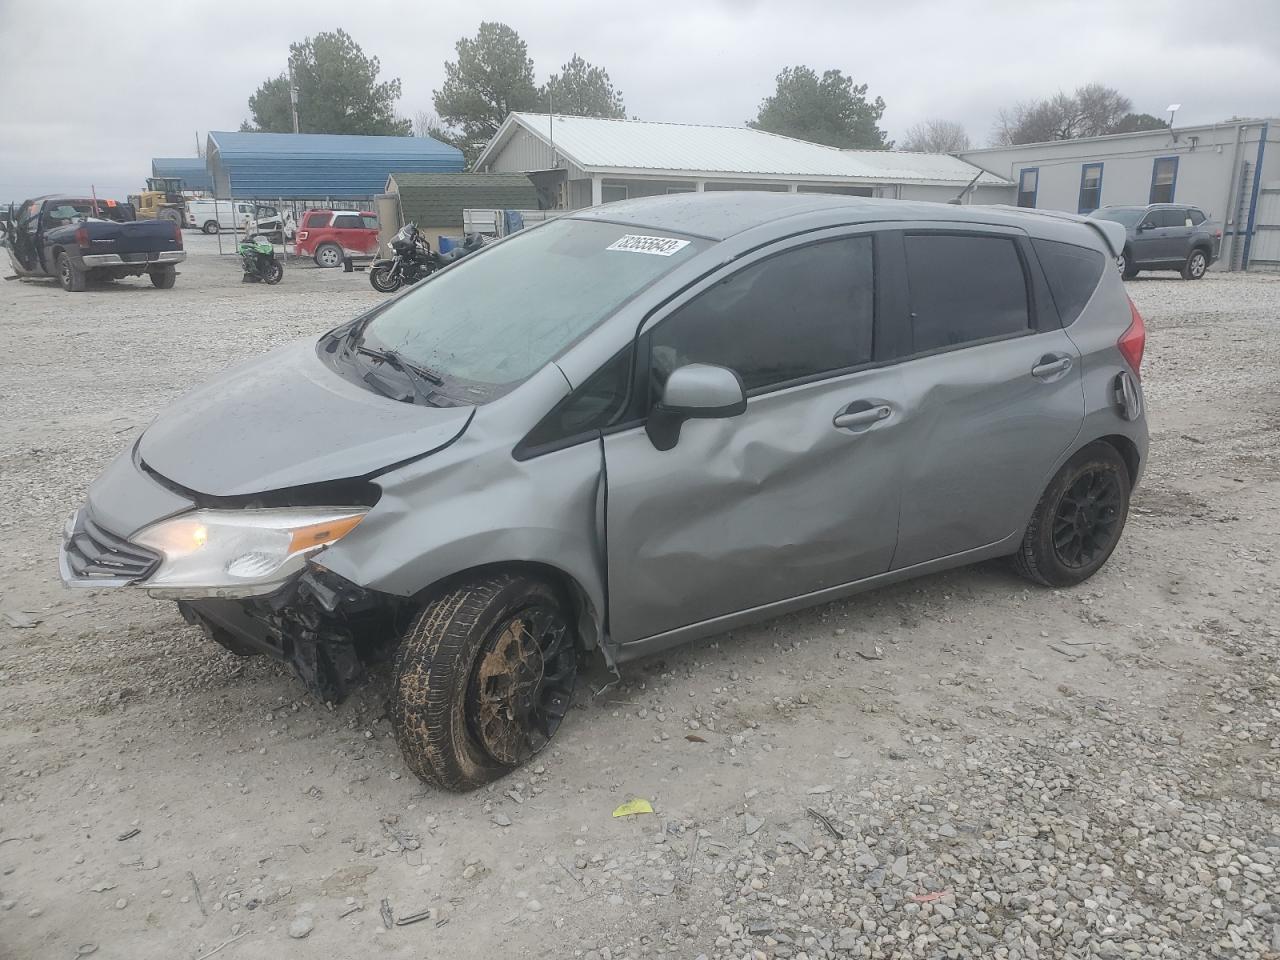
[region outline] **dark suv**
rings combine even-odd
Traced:
[[[1219,256],[1222,236],[1222,229],[1198,207],[1179,204],[1158,203],[1145,206],[1108,206],[1093,212],[1091,217],[1118,222],[1126,228],[1127,238],[1123,253],[1116,261],[1124,279],[1132,279],[1141,269],[1178,270],[1184,279],[1197,280],[1203,277],[1208,268]]]

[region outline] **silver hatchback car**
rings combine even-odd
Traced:
[[[577,212],[490,246],[354,320],[227,371],[165,411],[97,480],[65,529],[60,572],[70,586],[134,587],[177,602],[183,616],[239,655],[267,654],[289,662],[314,695],[337,701],[379,656],[394,656],[391,719],[414,773],[452,789],[474,788],[518,766],[548,743],[569,710],[581,654],[598,650],[610,667],[694,638],[910,577],[1004,555],[1036,583],[1068,587],[1096,573],[1118,543],[1148,444],[1138,373],[1146,334],[1112,264],[1124,244],[1124,227],[1111,222],[1004,209],[806,195],[712,193],[633,200]]]

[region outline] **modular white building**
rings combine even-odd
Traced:
[[[1083,213],[1108,205],[1143,205],[1156,202],[1186,203],[1200,208],[1222,224],[1224,235],[1219,269],[1280,270],[1280,120],[1236,120],[1217,124],[965,151],[957,156],[1016,185],[1012,201],[1020,206]]]
[[[669,193],[726,190],[759,190],[808,193],[816,192],[926,200],[947,201],[964,193],[964,203],[1007,202],[1013,190],[1009,181],[958,158],[942,154],[839,149],[748,128],[520,113],[511,113],[475,162],[476,171],[528,174],[537,187],[545,208],[574,209],[617,200]]]

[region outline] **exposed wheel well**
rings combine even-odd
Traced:
[[[509,561],[478,566],[458,572],[428,586],[413,596],[413,603],[423,606],[466,581],[487,577],[497,573],[507,573],[538,578],[557,588],[571,605],[574,620],[577,625],[579,643],[583,649],[590,650],[599,646],[601,638],[602,612],[597,611],[588,594],[574,577],[553,565],[534,561]]]
[[[1135,483],[1138,476],[1140,467],[1140,456],[1137,448],[1133,441],[1122,435],[1109,435],[1097,439],[1111,445],[1116,449],[1125,463],[1129,476],[1131,486]]]

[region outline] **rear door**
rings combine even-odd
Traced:
[[[339,213],[334,216],[332,227],[332,240],[337,243],[346,251],[363,252],[365,245],[365,231],[363,219],[357,214],[351,213]]]
[[[1030,243],[1024,236],[1000,230],[966,226],[965,230],[910,230],[901,235],[911,323],[901,343],[903,397],[900,430],[905,458],[898,543],[892,566],[897,569],[968,552],[1017,537],[1061,457],[1073,443],[1083,421],[1084,403],[1079,352],[1062,328]]]
[[[883,573],[889,568],[897,532],[901,449],[898,370],[876,363],[876,317],[900,312],[891,299],[897,284],[879,284],[873,234],[850,235],[829,231],[755,252],[710,276],[650,321],[637,344],[637,391],[646,407],[674,368],[695,362],[725,365],[739,374],[749,395],[745,414],[733,418],[687,421],[673,450],[657,450],[639,423],[604,436],[608,491],[606,512],[611,635],[623,644]]]

